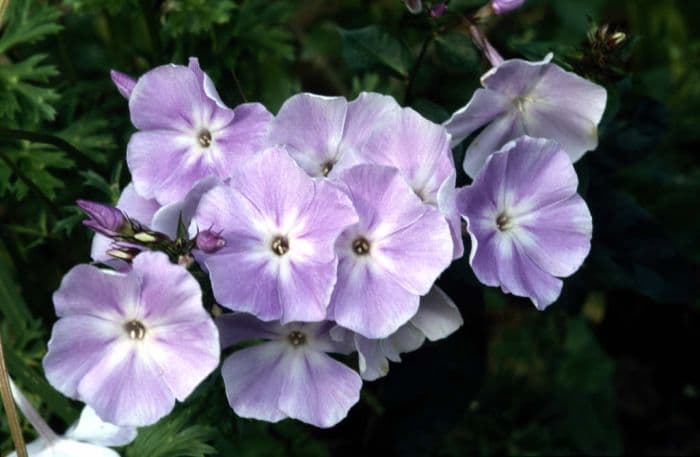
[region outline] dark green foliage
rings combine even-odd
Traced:
[[[469,270],[467,257],[456,262],[439,280],[463,313],[466,326],[453,336],[407,356],[384,380],[366,384],[362,399],[344,422],[330,430],[318,430],[287,419],[275,425],[237,418],[229,409],[218,371],[161,423],[141,430],[138,440],[119,452],[127,457],[396,455],[415,456],[592,454],[700,454],[696,428],[700,418],[700,367],[692,350],[699,347],[700,303],[697,293],[700,256],[700,201],[700,65],[699,4],[667,0],[529,0],[522,9],[482,24],[503,56],[538,59],[553,51],[556,62],[606,86],[609,98],[598,149],[576,164],[582,192],[595,218],[592,252],[581,270],[566,281],[561,299],[548,312],[537,313],[529,303],[480,286]],[[59,433],[76,419],[81,406],[61,396],[44,381],[41,362],[55,317],[50,298],[67,269],[88,259],[90,238],[73,203],[77,197],[113,203],[130,179],[124,162],[127,142],[132,132],[127,104],[108,80],[112,68],[136,77],[155,66],[197,56],[228,105],[260,100],[274,113],[289,95],[302,90],[352,98],[362,91],[381,91],[412,107],[431,120],[440,123],[469,100],[488,64],[470,42],[465,16],[479,9],[486,0],[452,0],[443,18],[410,15],[400,0],[365,1],[223,0],[12,0],[0,20],[0,329],[12,375]],[[0,423],[0,456],[12,449],[4,419]],[[460,167],[464,145],[454,149],[460,186],[469,183]],[[26,437],[34,436],[25,422]]]

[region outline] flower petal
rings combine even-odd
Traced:
[[[90,265],[76,265],[64,277],[58,290],[54,293],[53,297],[56,313],[59,317],[82,315],[87,315],[109,320],[120,319],[131,304],[138,302],[139,290],[139,284],[135,279],[124,274],[98,268]]]
[[[457,307],[447,294],[437,286],[433,286],[428,294],[421,298],[420,306],[416,315],[411,319],[410,323],[417,328],[431,341],[437,341],[450,335],[463,325],[463,320]]]
[[[369,338],[384,338],[395,332],[399,327],[407,322],[418,311],[419,297],[411,293],[395,282],[393,278],[371,261],[357,260],[351,257],[341,258],[338,268],[338,281],[336,285],[329,310],[329,317],[336,321],[340,325]]]
[[[357,334],[355,336],[355,342],[358,354],[359,370],[362,379],[369,381],[373,381],[387,375],[389,371],[389,361],[382,350],[379,339],[369,339]]]
[[[137,435],[137,430],[133,427],[120,427],[102,420],[91,407],[85,406],[82,411],[78,422],[67,431],[65,435],[68,439],[86,442],[102,446],[124,446],[134,441]]]
[[[456,146],[475,131],[493,120],[497,117],[505,114],[512,105],[512,101],[507,97],[496,91],[488,89],[477,89],[468,104],[454,113],[443,125],[451,136],[451,147]]]
[[[190,224],[202,196],[204,194],[213,188],[222,184],[221,179],[215,176],[210,176],[197,182],[183,200],[161,207],[153,214],[150,228],[165,234],[172,239],[176,239],[177,235],[178,226],[180,222],[187,228]]]
[[[91,406],[102,420],[118,425],[129,426],[146,426],[154,423],[174,409],[175,397],[161,377],[161,369],[151,357],[145,345],[138,346],[126,338],[112,344],[105,355],[82,379],[78,385],[78,397]]]
[[[465,157],[463,165],[464,170],[470,177],[475,178],[486,162],[487,159],[490,155],[499,150],[506,144],[513,139],[522,136],[525,132],[522,121],[518,113],[512,111],[498,117],[483,130],[472,142],[465,152]]]
[[[547,206],[532,213],[520,221],[524,229],[522,236],[518,237],[518,241],[523,250],[532,261],[549,274],[560,277],[566,277],[578,270],[590,251],[592,231],[592,218],[585,201],[576,194],[564,201]]]
[[[279,400],[279,407],[288,416],[319,427],[328,428],[336,424],[346,417],[349,410],[359,399],[362,381],[356,372],[346,366],[323,353],[310,350],[292,350],[288,355],[287,370],[283,375],[284,382]]]
[[[230,176],[235,168],[243,164],[264,148],[267,143],[267,137],[273,116],[261,103],[245,103],[237,106],[233,111],[234,119],[215,133],[215,140],[217,145],[223,152],[217,162],[219,176],[226,177]]]
[[[425,341],[425,337],[422,332],[410,323],[403,326],[387,338],[379,340],[380,347],[387,358],[394,362],[401,362],[401,353],[407,353],[415,351],[423,345]]]
[[[464,245],[462,237],[462,220],[457,205],[456,173],[454,170],[447,179],[443,182],[438,191],[437,198],[437,205],[439,210],[448,222],[453,244],[453,259],[457,259],[462,257],[464,253]]]
[[[221,348],[225,349],[241,342],[257,339],[276,339],[282,329],[277,321],[268,322],[262,321],[247,313],[228,313],[220,316],[216,318],[216,324],[219,330],[221,344]]]
[[[285,145],[296,162],[311,176],[323,176],[323,165],[328,162],[335,163],[338,157],[339,147],[343,134],[348,104],[344,97],[325,97],[307,93],[301,93],[293,96],[286,101],[271,124],[268,142],[273,145]]]
[[[235,352],[225,360],[221,370],[229,403],[236,414],[242,417],[263,420],[270,422],[278,422],[288,416],[279,409],[279,401],[286,378],[290,370],[289,365],[290,361],[285,352],[287,345],[281,342],[269,342],[240,350]]]

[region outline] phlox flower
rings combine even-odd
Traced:
[[[453,250],[449,227],[443,216],[432,206],[424,204],[410,188],[397,169],[383,166],[366,164],[356,166],[340,174],[338,179],[352,201],[359,216],[359,222],[346,229],[337,240],[336,248],[339,258],[338,279],[328,312],[329,317],[340,325],[369,338],[384,338],[393,333],[418,312],[420,296],[427,294],[438,276],[451,263]]]
[[[103,420],[120,425],[141,426],[154,423],[173,409],[176,399],[183,401],[206,376],[217,367],[219,360],[218,333],[213,321],[203,307],[200,286],[185,268],[171,263],[164,253],[144,252],[134,258],[132,269],[125,273],[99,269],[90,265],[79,265],[67,272],[53,298],[56,313],[60,318],[54,326],[43,363],[47,379],[54,387],[65,395],[86,402]]]
[[[541,61],[531,62],[519,59],[506,60],[489,71],[480,79],[484,88],[476,91],[468,104],[456,112],[444,125],[452,137],[453,146],[459,143],[479,128],[486,126],[467,148],[463,165],[466,172],[472,179],[476,176],[490,154],[498,150],[507,143],[523,135],[554,140],[560,143],[562,148],[575,163],[584,153],[597,147],[598,137],[597,127],[605,110],[607,93],[603,87],[565,70],[551,62],[551,54]]]
[[[323,428],[331,427],[341,421],[359,398],[362,381],[356,372],[328,355],[328,353],[349,353],[351,348],[332,339],[329,334],[332,322],[308,323],[290,323],[282,326],[279,322],[262,322],[245,313],[236,313],[220,316],[217,321],[221,337],[221,343],[224,348],[249,339],[261,339],[262,343],[236,351],[223,362],[222,371],[228,401],[238,416],[274,422],[290,417]]]
[[[203,195],[193,220],[197,228],[215,231],[226,244],[211,256],[203,252],[202,259],[209,273],[215,298],[222,306],[235,311],[248,312],[263,320],[281,320],[283,324],[295,321],[320,321],[325,319],[326,311],[335,282],[338,261],[333,245],[341,231],[358,220],[350,201],[344,193],[329,182],[310,178],[283,149],[275,147],[260,153],[238,169],[227,185],[216,187]]]
[[[392,97],[374,93],[363,92],[358,98],[348,103],[344,97],[327,97],[306,93],[294,95],[285,102],[271,123],[268,141],[271,145],[283,145],[294,159],[310,176],[319,177],[327,176],[332,177],[341,171],[359,163],[357,153],[372,131],[381,125],[380,121],[386,114],[401,108]]]
[[[500,286],[504,292],[530,298],[538,309],[544,309],[558,298],[562,287],[561,277],[570,276],[580,267],[589,252],[592,232],[592,218],[586,203],[576,192],[578,181],[573,165],[559,144],[550,140],[520,137],[492,155],[471,185],[458,191],[457,204],[467,223],[472,242],[470,264],[479,281],[490,286]]]
[[[422,201],[439,209],[449,222],[454,249],[453,258],[460,258],[464,251],[461,233],[461,219],[455,205],[455,168],[450,147],[450,137],[445,128],[426,119],[410,108],[392,110],[384,115],[380,121],[381,127],[374,130],[359,151],[359,156],[363,162],[380,164],[397,168],[406,180],[413,191]]]
[[[117,452],[109,448],[109,446],[123,446],[132,442],[137,437],[137,430],[132,427],[121,427],[102,421],[90,407],[86,406],[81,413],[79,420],[62,437],[55,433],[43,419],[11,379],[12,394],[19,408],[40,437],[26,446],[27,452],[30,457],[120,457]],[[17,452],[13,451],[7,457],[17,457]]]
[[[191,58],[188,67],[177,65],[164,65],[151,70],[140,77],[131,89],[120,78],[117,84],[121,92],[127,93],[132,123],[139,131],[132,135],[127,148],[127,162],[137,193],[147,199],[155,199],[163,205],[182,200],[197,181],[211,175],[225,178],[238,166],[249,158],[263,146],[272,115],[260,103],[245,103],[232,110],[223,104],[211,80],[200,68],[197,59]]]

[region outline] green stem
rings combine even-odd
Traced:
[[[2,151],[0,151],[0,159],[6,163],[13,173],[27,185],[46,205],[56,217],[60,217],[60,208],[45,194],[43,190],[38,187],[10,158]]]
[[[413,95],[415,81],[420,68],[427,52],[429,46],[435,38],[434,34],[431,32],[423,42],[418,56],[410,73],[408,82],[404,96],[404,105],[409,106],[413,101],[414,93]]]
[[[28,457],[26,447],[22,433],[21,426],[11,391],[9,375],[6,367],[2,341],[1,335],[0,338],[0,393],[6,414],[12,438],[18,457]]]

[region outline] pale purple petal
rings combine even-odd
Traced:
[[[376,261],[394,280],[408,291],[418,295],[426,294],[442,271],[448,267],[452,260],[453,247],[449,226],[439,212],[431,207],[425,206],[425,214],[409,226],[394,232],[383,239],[375,242],[376,250],[372,255]]]
[[[208,374],[218,367],[220,352],[218,331],[211,318],[207,316],[204,320],[152,327],[147,330],[151,333],[152,343],[149,348],[150,354],[156,364],[160,369],[160,375],[164,381],[178,400],[184,401]],[[199,308],[204,311],[200,304]]]
[[[462,220],[457,205],[456,173],[454,170],[447,179],[443,182],[438,191],[437,200],[438,209],[448,222],[453,244],[453,259],[457,259],[462,257],[464,253],[464,245],[462,237]]]
[[[383,127],[375,131],[361,150],[361,157],[368,162],[397,168],[413,190],[424,202],[437,205],[438,189],[454,170],[447,131],[442,126],[432,123],[410,108],[393,111],[385,116],[390,119]]]
[[[362,381],[356,372],[325,354],[320,352],[302,349],[289,351],[286,371],[279,401],[279,406],[282,411],[289,416],[307,423],[324,428],[332,427],[346,417],[349,410],[359,399]]]
[[[577,194],[561,202],[547,206],[532,213],[526,218],[522,218],[521,223],[525,231],[522,238],[518,240],[529,258],[546,272],[559,277],[566,277],[578,270],[590,251],[592,231],[592,218],[589,210],[584,200]]]
[[[387,375],[389,371],[389,361],[382,350],[379,339],[369,339],[355,334],[355,342],[358,353],[359,371],[362,379],[369,381],[373,381]]]
[[[220,159],[217,163],[219,176],[226,177],[230,176],[235,168],[243,164],[257,153],[265,148],[269,129],[273,116],[261,103],[244,103],[233,109],[234,119],[216,134],[215,138],[217,147],[222,151]]]
[[[475,178],[486,162],[489,156],[500,149],[508,142],[525,134],[523,123],[518,114],[512,111],[497,118],[491,123],[474,139],[465,152],[465,157],[463,165],[464,170],[470,177]]]
[[[58,317],[86,315],[104,319],[114,319],[123,316],[127,304],[138,302],[139,290],[139,285],[135,278],[123,274],[100,269],[90,265],[78,265],[70,270],[64,277],[58,290],[52,296]]]
[[[339,324],[369,338],[384,338],[395,332],[398,328],[409,320],[418,311],[419,297],[405,289],[383,270],[369,261],[357,261],[352,258],[345,258],[340,260],[338,268],[338,275],[339,279],[333,294],[329,316]]]
[[[389,121],[392,113],[398,112],[402,109],[393,97],[372,92],[362,92],[356,99],[348,103],[342,142],[340,146],[343,155],[356,156],[372,132],[377,129],[391,128]]]
[[[553,54],[548,54],[543,60],[532,62],[520,59],[510,59],[491,69],[481,77],[481,81],[485,88],[499,92],[512,100],[527,94],[538,82],[553,58]]]
[[[43,361],[43,366],[46,377],[51,385],[65,395],[75,399],[78,395],[78,385],[88,372],[107,356],[112,344],[122,336],[119,328],[115,328],[112,322],[104,319],[88,315],[63,317],[54,324],[51,338],[48,343],[48,352]]]
[[[286,357],[287,345],[281,342],[269,342],[240,350],[235,352],[224,361],[221,371],[224,380],[227,397],[230,405],[238,416],[272,422],[277,422],[289,416],[279,409],[279,400],[285,382],[285,378],[289,376],[291,359]]]
[[[416,14],[420,13],[422,10],[422,0],[404,0],[404,2],[407,8],[411,13]]]
[[[145,252],[135,257],[131,276],[138,277],[140,285],[140,305],[132,307],[136,316],[128,316],[132,318],[140,318],[148,322],[150,326],[163,326],[186,323],[207,322],[211,320],[208,314],[202,306],[202,296],[199,284],[185,267],[171,263],[167,256],[163,253],[157,252]],[[215,337],[217,342],[218,336],[214,330]]]
[[[447,294],[438,287],[434,285],[429,293],[421,298],[420,306],[416,315],[411,319],[410,323],[418,329],[431,341],[436,341],[445,338],[454,332],[463,325],[463,320],[457,307]]]
[[[99,362],[93,366],[78,384],[78,397],[93,407],[100,418],[111,423],[128,426],[143,426],[152,424],[170,412],[175,404],[175,397],[161,376],[161,369],[146,351],[140,351],[126,339],[122,339],[110,346],[109,350]]]
[[[472,98],[467,105],[457,111],[443,124],[452,137],[451,144],[453,147],[457,145],[479,128],[494,120],[497,117],[502,115],[507,112],[511,105],[511,100],[499,92],[488,89],[477,89]]]
[[[324,320],[326,316],[326,311],[337,277],[337,259],[333,258],[330,262],[318,262],[311,260],[296,260],[280,263],[278,286],[280,301],[284,310],[281,320],[282,325],[291,322],[311,322]],[[328,246],[329,252],[333,252],[332,244]]]
[[[524,0],[491,0],[490,4],[496,14],[503,14],[514,10],[520,7],[524,2]]]
[[[217,104],[221,108],[227,109],[228,108],[221,99],[211,79],[200,67],[198,58],[194,57],[190,57],[188,61],[188,68],[194,73],[202,87],[205,94]]]
[[[195,117],[209,118],[212,110],[208,103],[215,104],[205,96],[201,83],[193,71],[187,67],[176,65],[163,65],[147,72],[139,78],[131,93],[129,104],[132,122],[138,130],[171,130],[184,131],[196,127]]]
[[[92,408],[85,406],[82,411],[78,422],[67,431],[65,435],[68,439],[86,442],[102,446],[124,446],[134,441],[137,435],[137,430],[133,427],[122,427],[102,421]]]
[[[221,345],[222,349],[224,349],[244,341],[259,339],[275,339],[281,334],[282,328],[278,321],[266,322],[262,321],[247,313],[229,313],[217,317],[216,324],[219,330]]]
[[[287,147],[289,153],[310,176],[323,176],[323,166],[327,163],[335,164],[339,158],[339,146],[343,137],[344,128],[348,106],[346,99],[341,97],[325,97],[307,93],[302,93],[292,97],[285,102],[271,124],[268,142],[273,145],[283,145]]]
[[[110,76],[117,89],[122,96],[128,100],[134,87],[137,81],[125,74],[115,70],[110,70]]]
[[[207,192],[213,188],[223,184],[220,178],[212,175],[197,182],[182,201],[176,202],[159,208],[152,216],[152,222],[149,227],[166,235],[173,239],[177,238],[177,230],[181,221],[185,228],[189,227],[191,221],[199,204],[201,197]]]
[[[425,340],[424,334],[412,324],[408,323],[400,328],[394,333],[387,338],[380,340],[380,346],[383,352],[388,359],[394,362],[401,362],[400,354],[413,352],[422,346]]]

